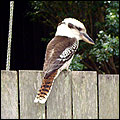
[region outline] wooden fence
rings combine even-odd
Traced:
[[[30,70],[24,71],[26,70],[14,71],[8,71],[2,70],[1,73],[1,118],[4,119],[8,119],[12,118],[16,119],[20,118],[21,119],[56,119],[60,118],[61,119],[66,119],[70,118],[77,119],[75,118],[84,119],[118,119],[119,117],[119,75],[109,75],[111,74],[105,75],[99,75],[94,71],[75,71],[69,72],[65,71],[61,73],[57,79],[55,81],[51,92],[46,104],[34,103],[34,99],[37,91],[40,87],[42,79],[41,79],[43,75],[42,71],[34,71]]]

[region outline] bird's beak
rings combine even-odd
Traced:
[[[88,43],[91,44],[95,45],[93,44],[95,44],[93,40],[89,37],[87,33],[85,33],[81,32],[80,35],[82,39],[83,40]]]

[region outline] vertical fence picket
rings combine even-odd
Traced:
[[[1,73],[1,118],[4,119],[18,119],[18,93],[17,78],[17,72],[15,71],[8,71],[2,70]]]
[[[66,119],[70,118],[68,119],[72,118],[71,111],[72,113],[71,106],[71,72],[63,71],[65,72],[62,72],[59,76],[54,82],[53,87],[50,94],[48,98],[47,105],[47,118],[50,119]]]
[[[73,119],[96,119],[98,118],[97,101],[97,73],[92,71],[73,71],[72,74],[72,81],[73,97]]]
[[[41,119],[45,118],[45,107],[44,103],[43,105],[39,103],[34,103],[34,99],[38,90],[40,87],[42,79],[41,80],[42,76],[41,78],[42,74],[42,72],[34,71],[30,71],[20,70],[19,73],[19,80],[20,96],[20,118],[23,119]]]
[[[119,75],[112,75],[108,74],[110,75],[99,75],[99,118],[102,119],[119,119]]]

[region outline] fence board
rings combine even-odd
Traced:
[[[53,85],[53,87],[49,97],[48,96],[47,107],[47,119],[65,119],[72,118],[71,107],[71,72],[63,71],[55,81]]]
[[[34,99],[38,90],[40,87],[42,79],[41,80],[42,72],[36,71],[29,71],[31,70],[27,71],[23,70],[21,71],[19,71],[19,76],[20,92],[20,118],[23,119],[39,119],[37,118],[41,119],[45,118],[45,105],[40,104],[38,103],[34,103]]]
[[[17,72],[15,71],[8,71],[2,70],[1,73],[1,118],[4,119],[18,119],[18,93],[17,78]]]
[[[117,75],[99,75],[99,118],[102,119],[119,119],[119,76]]]
[[[94,72],[86,71],[73,71],[71,72],[63,71],[55,81],[50,95],[48,98],[47,102],[46,113],[45,110],[45,104],[35,103],[34,104],[34,99],[39,88],[40,88],[42,80],[43,72],[41,71],[20,70],[19,72],[19,76],[17,78],[17,72],[15,71],[8,71],[2,70],[1,73],[1,118],[4,119],[18,119],[19,117],[19,112],[20,114],[20,118],[23,119],[42,119],[46,118],[53,119],[58,119],[56,118],[62,119],[73,118],[73,119],[77,118],[84,119],[93,119],[98,118],[98,114],[100,119],[118,119],[119,117],[119,75],[98,75],[98,78],[97,77],[97,73],[93,71]],[[20,95],[20,108],[19,110],[18,103],[18,95]],[[99,101],[97,104],[97,92],[98,94]],[[19,89],[19,93],[21,94],[18,94],[18,88]],[[97,78],[98,80],[98,84],[97,82]],[[99,89],[96,88],[98,87]]]
[[[97,103],[97,73],[92,71],[72,71],[72,81],[73,97],[73,119],[96,119],[98,118]]]

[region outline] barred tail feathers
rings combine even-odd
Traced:
[[[43,80],[42,83],[40,90],[38,92],[34,101],[35,103],[40,102],[42,104],[44,104],[46,101],[51,91],[54,80],[57,76],[58,73],[57,70],[55,72],[51,74],[48,78]]]

